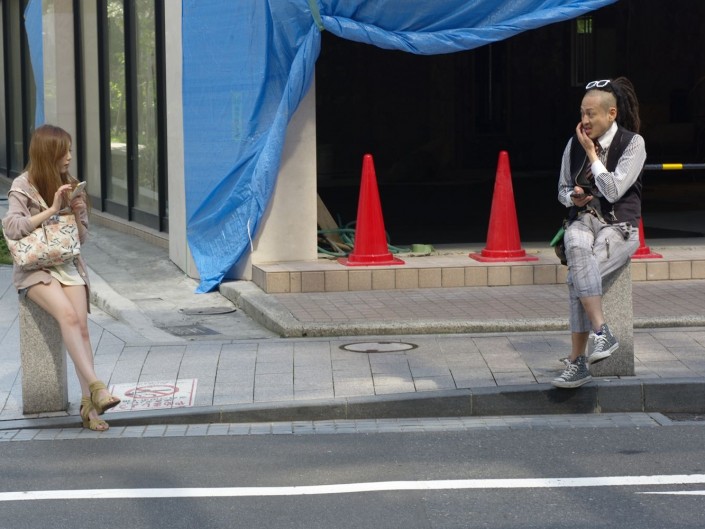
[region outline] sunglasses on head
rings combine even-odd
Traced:
[[[608,79],[604,79],[606,80],[598,80],[590,82],[585,86],[585,89],[588,90],[594,88],[602,88],[610,84],[610,80]]]

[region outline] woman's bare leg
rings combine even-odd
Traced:
[[[87,307],[85,297],[85,287],[64,287],[57,281],[52,279],[50,284],[39,283],[28,289],[27,296],[39,306],[54,317],[60,326],[63,342],[75,366],[84,396],[89,394],[88,385],[98,380],[93,363],[93,355],[87,329]],[[98,395],[102,398],[110,394],[105,390],[101,390]],[[78,303],[78,307],[74,306],[74,302]]]
[[[94,371],[94,359],[88,330],[87,315],[88,310],[85,286],[62,286],[63,291],[76,312],[83,345],[80,354],[83,354],[83,359]],[[76,369],[83,396],[90,396],[89,385],[90,381],[86,380],[78,369]]]

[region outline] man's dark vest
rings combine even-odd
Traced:
[[[599,197],[600,208],[605,221],[609,223],[628,222],[636,226],[641,216],[641,198],[643,167],[635,182],[617,202],[613,204],[603,197]],[[615,170],[620,158],[635,134],[619,126],[609,148],[605,165],[606,169],[611,173]],[[574,184],[588,162],[587,156],[584,149],[578,140],[575,134],[571,143],[570,160],[570,169]],[[577,211],[571,211],[570,217],[573,218]],[[586,188],[586,192],[591,191]],[[572,209],[577,209],[574,205]]]

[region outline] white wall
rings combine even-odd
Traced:
[[[62,127],[74,138],[76,137],[76,123],[74,49],[73,12],[71,0],[44,0],[42,21],[43,39],[44,105],[45,122]],[[69,171],[76,175],[76,164],[73,160]]]
[[[182,76],[182,3],[178,1],[169,1],[164,3],[165,15],[166,82],[167,142],[167,164],[169,219],[169,255],[171,260],[188,275],[192,277],[199,276],[186,241],[186,221],[184,155]]]
[[[316,260],[317,256],[317,204],[316,147],[315,82],[297,110],[288,126],[282,158],[282,162],[272,200],[262,220],[262,229],[256,241],[252,259],[253,264],[284,261]]]
[[[262,218],[259,231],[253,242],[253,249],[226,278],[252,280],[252,264],[313,260],[317,259],[317,201],[315,85],[315,81],[292,118],[287,130],[281,165],[272,199]]]

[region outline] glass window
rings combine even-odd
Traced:
[[[11,102],[8,109],[9,113],[7,117],[7,130],[10,140],[9,144],[10,172],[17,176],[22,172],[24,165],[24,148],[22,90],[21,36],[21,28],[20,23],[22,19],[20,2],[9,2],[8,19],[7,29],[9,34],[7,55],[8,61],[8,71],[9,77],[8,82],[5,86]]]
[[[155,9],[154,0],[135,0],[136,20],[135,29],[136,77],[135,95],[137,120],[136,134],[137,148],[137,167],[136,184],[133,188],[133,207],[154,215],[159,215],[158,160],[158,152],[157,77],[156,42],[155,35]]]
[[[0,5],[0,171],[8,173],[7,145],[5,103],[6,94],[5,87],[5,72],[4,49],[5,36],[4,21],[4,15],[1,2]]]
[[[572,59],[571,63],[572,79],[573,86],[582,86],[594,78],[594,54],[595,44],[593,26],[593,19],[590,15],[574,19],[573,25],[573,29],[571,42],[572,46]]]
[[[107,0],[107,71],[109,114],[109,139],[110,143],[108,176],[106,194],[108,199],[119,204],[127,205],[127,171],[128,159],[127,140],[126,62],[125,45],[124,0]]]

